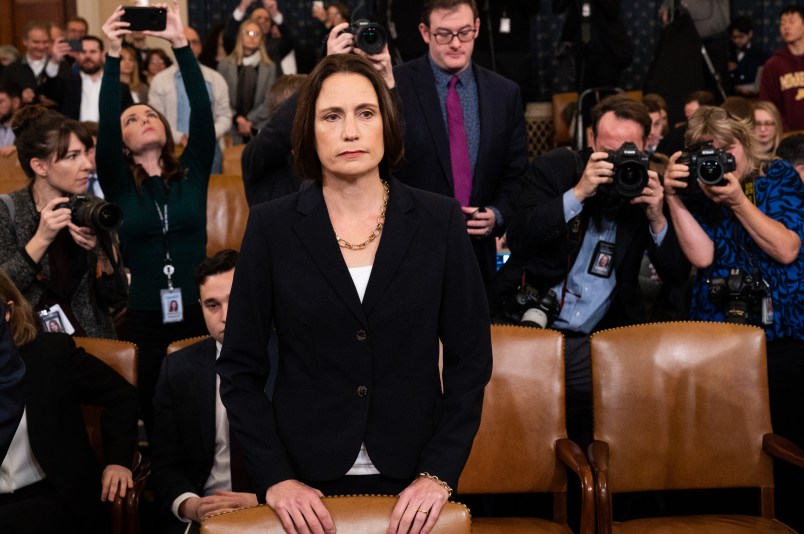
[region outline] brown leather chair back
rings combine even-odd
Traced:
[[[603,331],[592,335],[591,344],[594,414],[594,440],[608,444],[608,493],[666,489],[733,487],[768,487],[773,485],[771,460],[761,452],[763,435],[771,432],[767,382],[765,332],[755,327],[717,323],[691,322],[649,324]]]
[[[563,336],[557,331],[506,325],[492,325],[493,372],[485,391],[481,424],[474,441],[471,453],[459,481],[458,490],[461,494],[557,492],[566,490],[566,476],[564,466],[558,462],[555,449],[556,440],[567,437],[565,422]]]
[[[389,496],[361,495],[358,496],[325,497],[321,500],[332,516],[338,532],[353,534],[377,534],[386,532],[392,511],[398,498]],[[263,534],[284,534],[284,530],[279,519],[273,510],[266,504],[225,513],[206,518],[201,527],[201,534],[250,534],[256,532]],[[435,528],[431,532],[435,534],[469,534],[471,530],[471,519],[468,509],[460,503],[448,502],[442,510]]]
[[[207,335],[208,336],[199,336],[175,341],[169,344],[166,351],[166,355],[169,355],[177,351],[201,341],[211,337]]]
[[[552,95],[552,109],[554,132],[554,146],[560,146],[569,145],[573,142],[570,130],[570,125],[563,119],[563,114],[568,105],[576,103],[578,99],[578,92],[569,92],[567,93],[556,93]]]
[[[111,367],[127,380],[132,385],[137,386],[137,348],[135,344],[128,342],[116,340],[84,337],[74,337],[75,344]],[[100,419],[101,413],[101,407],[84,405],[82,409],[87,430],[93,448],[98,458],[102,460],[103,454]]]
[[[232,249],[239,250],[247,221],[249,210],[245,195],[244,185],[240,176],[220,174],[222,175],[211,175],[208,187],[207,210],[207,240],[206,253],[210,257],[222,249]]]
[[[223,174],[242,176],[242,154],[246,145],[243,144],[226,147],[223,152],[223,161],[222,166]]]
[[[23,171],[19,163],[16,149],[7,155],[0,155],[0,194],[6,194],[21,189],[27,185],[29,180]]]

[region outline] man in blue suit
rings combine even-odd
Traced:
[[[472,238],[475,251],[487,289],[496,267],[496,236],[501,236],[513,214],[513,202],[527,165],[527,141],[521,97],[517,84],[473,63],[472,55],[480,26],[475,0],[429,0],[425,5],[419,31],[429,50],[424,56],[396,67],[393,73],[405,120],[405,162],[396,176],[408,185],[457,198],[462,204],[467,231]],[[461,109],[461,114],[450,113],[451,109]]]

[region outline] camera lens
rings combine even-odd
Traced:
[[[712,158],[714,159],[704,159],[700,161],[697,174],[701,181],[709,185],[715,185],[719,183],[723,176],[723,170],[719,160]]]
[[[98,228],[107,231],[112,231],[118,228],[121,223],[122,223],[123,215],[121,208],[115,204],[109,203],[104,203],[99,205],[92,217],[94,225]]]
[[[649,180],[645,167],[635,162],[627,162],[618,166],[615,175],[615,185],[621,196],[628,198],[633,198],[639,196]]]
[[[357,46],[368,54],[376,54],[381,52],[385,46],[387,41],[387,37],[383,27],[375,23],[366,23],[360,25],[360,29],[355,33],[355,41]]]

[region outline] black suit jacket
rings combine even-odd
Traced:
[[[261,499],[269,486],[286,479],[332,480],[343,476],[354,464],[363,442],[377,470],[390,478],[410,480],[423,471],[435,474],[455,487],[478,427],[484,389],[491,372],[490,328],[485,294],[456,200],[409,188],[391,178],[386,219],[365,296],[360,302],[336,240],[319,184],[252,209],[236,269],[229,309],[224,350],[217,364],[222,398]],[[266,351],[272,323],[277,328],[279,364],[272,368]],[[272,399],[263,393],[270,372],[276,379]],[[439,338],[443,343],[443,395],[439,377]]]
[[[101,471],[87,436],[80,404],[103,406],[101,421],[105,463],[131,466],[136,440],[136,389],[109,366],[77,347],[71,337],[65,334],[42,333],[35,340],[18,349],[26,365],[26,414],[31,447],[48,480],[76,517],[64,520],[77,523],[76,531],[93,532],[106,526],[100,515]]]
[[[4,69],[0,78],[3,83],[13,83],[18,86],[21,90],[28,88],[32,89],[36,92],[37,96],[41,93],[44,86],[51,79],[46,75],[45,68],[37,77],[27,62],[27,56],[23,55],[21,59],[13,63]],[[70,72],[70,65],[65,61],[61,61],[59,64],[57,77],[68,77]]]
[[[5,457],[9,446],[16,432],[25,405],[25,393],[23,380],[25,372],[25,367],[13,343],[12,336],[5,319],[6,305],[0,301],[0,459]]]
[[[154,430],[151,443],[153,453],[151,479],[158,503],[170,518],[165,520],[178,532],[183,532],[186,524],[176,519],[170,512],[171,504],[180,495],[189,491],[203,497],[205,484],[214,463],[216,430],[215,425],[215,393],[216,381],[215,366],[216,346],[214,338],[209,338],[178,351],[163,360],[154,398]]]
[[[71,70],[68,75],[48,79],[43,88],[43,94],[58,103],[58,109],[61,113],[70,118],[75,120],[79,120],[80,116],[82,92],[82,80],[79,72]],[[121,82],[121,111],[134,104],[130,89],[127,84]]]
[[[498,226],[490,237],[472,240],[484,280],[488,283],[496,269],[496,236],[502,235],[513,214],[513,204],[527,165],[527,138],[519,88],[516,84],[480,66],[473,65],[477,84],[480,116],[480,140],[469,205],[481,207],[492,206],[498,209],[503,218],[503,224]],[[394,67],[394,75],[405,121],[405,161],[397,173],[399,180],[411,186],[449,196],[454,196],[448,134],[441,110],[429,57],[426,53],[422,58]]]
[[[569,226],[564,218],[563,194],[578,183],[592,150],[577,153],[566,149],[557,149],[536,159],[527,174],[518,209],[509,227],[508,240],[512,253],[495,283],[495,306],[512,295],[521,278],[523,268],[527,273],[529,284],[546,289],[566,278],[569,261],[577,255],[580,243],[569,238]],[[690,266],[682,252],[669,217],[667,217],[668,229],[661,246],[657,247],[650,234],[649,225],[641,206],[624,205],[615,216],[616,225],[615,252],[613,258],[616,280],[615,296],[612,305],[598,328],[645,322],[645,312],[638,279],[643,253],[647,251],[662,280],[673,285],[681,285],[688,277]],[[591,201],[587,201],[581,216],[583,228],[588,222]]]

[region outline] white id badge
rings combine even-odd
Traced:
[[[163,324],[174,323],[183,321],[183,310],[181,292],[181,288],[172,288],[170,289],[164,289],[160,290],[160,297],[163,320]]]
[[[499,32],[502,34],[509,34],[511,31],[511,19],[507,17],[503,17],[500,19]]]
[[[774,324],[774,313],[772,299],[770,296],[765,296],[762,300],[761,312],[762,318],[762,325],[767,326]]]
[[[65,313],[59,304],[54,304],[54,305],[37,313],[44,332],[60,332],[72,335],[76,331],[67,317]]]

